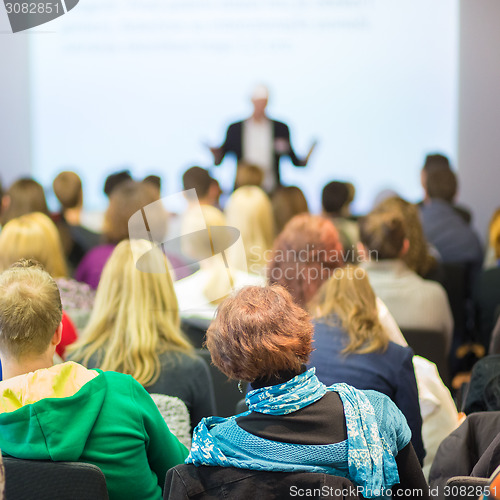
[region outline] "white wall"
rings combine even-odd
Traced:
[[[473,209],[475,224],[482,236],[486,239],[488,222],[494,210],[500,206],[500,18],[500,0],[461,0],[460,20],[459,119],[458,148],[458,163],[460,186],[460,201]]]
[[[31,168],[30,105],[29,72],[29,55],[28,44],[30,36],[44,36],[40,34],[32,34],[26,33],[12,34],[5,10],[2,5],[0,9],[0,145],[0,178],[4,186],[8,186],[12,181],[24,175],[29,175]]]

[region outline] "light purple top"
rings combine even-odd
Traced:
[[[74,276],[76,280],[88,284],[93,290],[97,289],[104,266],[112,253],[116,245],[110,244],[106,244],[95,247],[87,252],[76,269]],[[195,269],[191,269],[181,257],[167,253],[167,256],[175,272],[177,279],[181,279],[193,273]]]

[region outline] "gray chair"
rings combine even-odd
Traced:
[[[439,373],[444,383],[449,387],[450,383],[450,375],[447,348],[447,338],[444,332],[426,330],[412,329],[403,329],[402,332],[408,344],[413,350],[415,354],[423,357],[436,364]]]
[[[163,500],[183,500],[194,499],[198,500],[237,499],[283,500],[304,497],[304,491],[315,491],[314,499],[345,500],[353,500],[361,498],[356,487],[348,478],[320,473],[300,472],[276,472],[230,468],[201,466],[197,467],[192,464],[183,464],[174,467],[167,472]]]
[[[228,417],[233,415],[237,404],[239,402],[246,392],[247,383],[245,382],[241,384],[241,389],[244,393],[240,392],[237,381],[231,380],[212,364],[210,354],[207,349],[199,349],[195,352],[206,361],[210,369],[213,381],[217,412],[217,416],[224,417]]]
[[[108,493],[104,474],[97,466],[88,463],[72,462],[58,462],[20,459],[4,456],[3,460],[5,469],[5,500],[108,500]]]
[[[185,318],[181,318],[181,329],[195,348],[199,349],[203,348],[205,340],[206,331],[210,325],[211,321],[206,319],[193,317],[189,317]]]

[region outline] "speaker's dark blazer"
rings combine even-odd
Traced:
[[[271,120],[273,133],[273,148],[277,139],[285,139],[290,145],[288,152],[279,152],[274,149],[274,161],[273,163],[278,187],[280,184],[280,176],[279,163],[281,156],[289,156],[292,162],[295,166],[302,167],[306,166],[306,160],[297,157],[290,142],[290,133],[287,125],[279,121]],[[221,163],[226,153],[234,153],[239,161],[242,159],[243,151],[243,120],[230,125],[227,131],[225,140],[222,146],[222,155],[216,165]]]

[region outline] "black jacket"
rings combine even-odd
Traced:
[[[468,416],[459,428],[454,431],[443,441],[439,447],[430,471],[429,484],[432,489],[438,488],[438,499],[444,499],[444,487],[448,479],[455,476],[469,476],[482,455],[500,431],[500,411],[489,411],[485,412],[474,413]]]
[[[274,167],[278,187],[280,184],[280,178],[279,163],[281,156],[289,156],[292,162],[295,166],[302,167],[306,165],[306,160],[297,157],[290,142],[290,133],[287,125],[279,121],[271,120],[273,131],[273,145],[277,139],[285,139],[289,144],[289,151],[283,152],[274,150]],[[239,161],[243,156],[243,120],[230,125],[227,131],[225,140],[222,146],[222,155],[219,162],[216,165],[220,164],[226,153],[234,153]]]
[[[220,467],[197,467],[192,464],[176,466],[168,471],[165,484],[164,495],[164,500],[183,500],[194,499],[198,500],[233,499],[243,500],[247,499],[284,500],[290,498],[307,498],[306,490],[318,490],[322,495],[315,495],[314,499],[356,499],[360,498],[353,483],[346,478],[318,473],[294,472],[296,473],[260,471]]]

